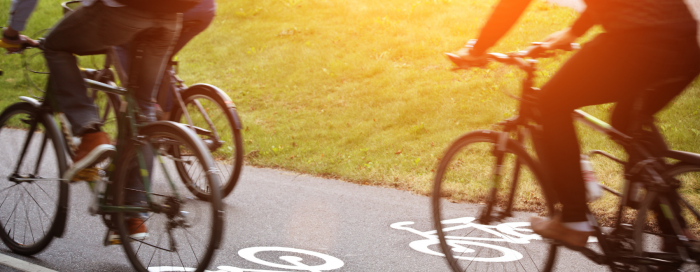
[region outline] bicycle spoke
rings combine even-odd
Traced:
[[[179,251],[175,250],[176,255],[177,254],[179,261],[180,259],[180,264],[182,265],[183,271],[186,271],[185,268],[184,262],[183,262],[181,257],[179,253]]]
[[[29,218],[29,207],[26,207],[26,202],[25,204],[25,216],[27,219],[27,223],[30,233],[30,234],[32,238],[33,243],[37,242],[36,241],[34,238],[33,231],[31,225],[31,221]],[[25,237],[26,235],[26,229],[25,231]]]
[[[39,206],[40,206],[40,205],[27,189],[23,186],[21,186],[29,195],[35,203]],[[44,209],[40,207],[41,211],[48,217],[51,217],[43,210]]]
[[[155,255],[156,251],[157,250],[154,250],[152,255],[146,267],[146,268],[150,267],[150,265],[154,255]],[[160,245],[160,238],[161,240],[162,233],[160,233],[157,240],[157,245]],[[160,257],[160,254],[159,255]]]
[[[9,187],[2,190],[0,190],[0,192],[2,192],[8,189],[10,189],[18,185],[20,183],[17,183]],[[4,205],[5,201],[7,198],[8,197],[11,195],[9,193],[5,198],[1,204],[0,202],[0,208]]]
[[[55,202],[57,200],[50,195],[38,184],[35,183],[33,184],[40,188],[40,190]]]

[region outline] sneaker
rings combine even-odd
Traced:
[[[106,133],[101,131],[83,135],[81,142],[76,152],[73,166],[64,174],[64,179],[72,182],[79,181],[95,181],[100,178],[99,171],[95,168],[93,166],[111,156],[116,150],[114,146],[110,144],[110,140]]]
[[[144,223],[143,219],[139,218],[130,218],[126,220],[127,227],[129,231],[130,237],[135,240],[145,240],[148,236],[146,225]],[[109,234],[108,244],[112,245],[121,244],[120,236],[117,231],[111,230],[110,229]]]
[[[530,220],[532,229],[534,233],[538,234],[544,238],[548,238],[562,242],[567,245],[575,247],[585,247],[589,236],[593,234],[593,232],[587,232],[570,229],[564,226],[558,216],[552,219],[548,219],[537,217],[532,217]]]
[[[141,218],[136,217],[134,218],[130,218],[126,220],[127,225],[129,232],[131,238],[134,239],[138,240],[142,240],[148,237],[147,229],[144,220]]]

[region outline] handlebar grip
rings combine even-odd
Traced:
[[[3,48],[21,48],[22,46],[23,45],[10,44],[6,43],[1,40],[0,41],[0,47]]]

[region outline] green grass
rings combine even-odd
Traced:
[[[483,129],[515,113],[518,105],[498,90],[517,91],[522,74],[513,68],[493,65],[489,69],[454,73],[441,53],[454,51],[476,36],[494,1],[466,0],[390,0],[382,1],[360,0],[347,1],[327,0],[242,0],[238,1],[219,1],[218,15],[211,27],[188,45],[180,55],[180,74],[188,83],[205,82],[221,87],[232,97],[243,120],[245,145],[249,164],[266,167],[276,167],[364,184],[399,188],[423,195],[430,193],[436,163],[449,144],[461,134],[476,129]],[[497,52],[515,51],[568,25],[578,16],[574,11],[537,1],[516,27],[493,50]],[[700,89],[695,84],[659,116],[659,122],[673,148],[700,153],[697,139],[700,134]],[[20,56],[0,56],[0,65],[7,73],[0,80],[0,108],[17,101],[16,96],[26,93],[26,83],[20,69]],[[48,27],[61,16],[58,2],[41,1],[37,12],[31,20],[29,33]],[[624,157],[618,145],[583,127],[580,131],[583,150],[600,149]],[[599,177],[607,185],[620,188],[619,167],[594,157],[593,163]],[[541,61],[538,84],[545,82],[570,55],[567,54]],[[484,194],[484,187],[462,187],[459,201],[478,201]],[[616,199],[608,197],[592,205],[599,214],[611,214]],[[602,105],[584,109],[607,121],[611,105]],[[520,202],[521,209],[535,209],[530,205]],[[535,191],[533,187],[521,192],[526,195]],[[587,41],[595,33],[591,33],[580,41]],[[0,14],[0,20],[6,20],[5,14]]]

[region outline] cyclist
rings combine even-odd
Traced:
[[[81,137],[81,142],[75,155],[74,163],[64,176],[72,180],[94,180],[96,171],[81,171],[103,160],[116,150],[105,132],[100,131],[101,122],[95,105],[87,95],[87,89],[73,54],[84,55],[99,53],[112,46],[123,44],[133,40],[145,43],[145,49],[140,77],[136,85],[140,91],[135,94],[140,108],[140,121],[155,121],[153,97],[154,91],[158,89],[177,28],[178,14],[146,11],[137,7],[123,5],[114,0],[82,0],[83,7],[79,8],[62,19],[45,37],[44,53],[50,72],[46,96],[54,111],[61,112],[69,121],[73,135]],[[18,33],[24,29],[27,20],[38,0],[13,0],[9,21],[9,27],[3,31],[3,41],[13,44],[27,43],[35,45],[37,43]],[[127,219],[131,236],[137,239],[143,239],[148,235],[142,216],[134,215]],[[145,202],[145,194],[128,191],[126,196],[128,205],[136,205]],[[143,185],[139,180],[138,167],[132,167],[134,174],[128,187],[142,189]],[[152,150],[143,150],[150,171],[152,165]]]
[[[191,9],[182,14],[183,26],[182,30],[179,35],[169,60],[174,56],[192,39],[207,28],[213,20],[216,14],[216,4],[215,0],[203,0]],[[156,112],[158,119],[167,121],[173,106],[172,87],[169,74],[173,67],[168,65],[164,74],[157,97]],[[116,52],[120,62],[128,74],[129,61],[130,57],[129,54],[132,42],[115,47]]]
[[[573,110],[588,105],[617,102],[612,119],[613,126],[624,133],[631,130],[632,110],[635,106],[636,98],[648,89],[653,89],[651,97],[644,100],[641,111],[650,116],[662,108],[689,85],[700,71],[700,52],[696,38],[696,22],[683,0],[584,0],[588,6],[571,27],[554,33],[543,39],[545,48],[553,49],[573,42],[594,25],[602,25],[605,32],[597,36],[571,57],[542,88],[539,100],[541,112],[541,134],[535,144],[539,155],[563,207],[560,214],[549,220],[535,217],[531,218],[532,230],[544,237],[554,239],[575,247],[584,247],[593,229],[588,220],[584,183],[581,173],[579,148],[571,115]],[[501,0],[495,7],[491,16],[482,29],[478,41],[455,52],[464,60],[476,64],[485,63],[485,52],[507,32],[521,15],[531,0]]]

